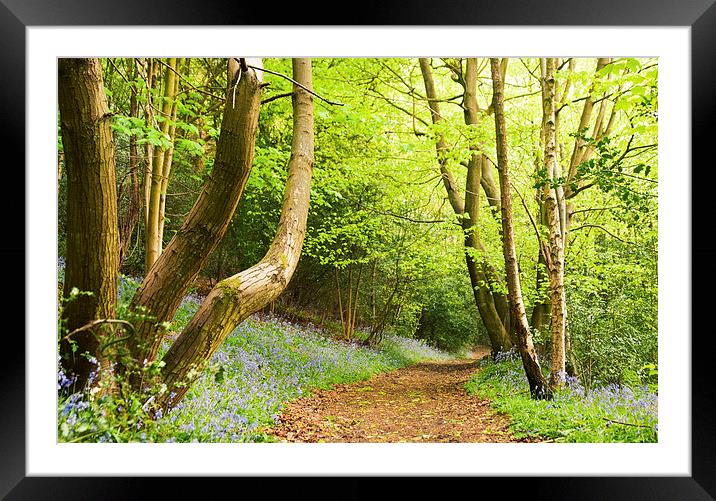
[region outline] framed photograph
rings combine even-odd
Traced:
[[[24,153],[13,171],[19,176],[12,191],[23,193],[26,218],[8,218],[8,234],[19,236],[3,245],[9,262],[25,261],[25,339],[6,352],[9,360],[0,411],[0,493],[10,499],[132,499],[180,493],[190,479],[154,477],[223,477],[219,485],[230,488],[245,477],[278,477],[259,480],[289,493],[309,478],[312,492],[327,477],[344,477],[351,490],[362,496],[370,495],[369,477],[414,477],[414,486],[422,490],[423,477],[470,477],[455,485],[472,490],[480,482],[523,495],[549,493],[550,499],[716,499],[716,445],[712,413],[716,392],[709,373],[713,329],[694,321],[711,309],[708,272],[715,270],[716,249],[707,237],[713,224],[706,189],[712,160],[704,155],[712,141],[709,128],[716,106],[715,77],[716,6],[709,0],[681,5],[678,1],[610,0],[599,5],[564,1],[544,5],[522,2],[437,7],[421,1],[408,7],[384,2],[374,18],[365,5],[349,18],[363,25],[345,25],[334,20],[317,25],[312,13],[267,15],[259,6],[205,2],[112,3],[77,0],[62,3],[3,0],[0,10],[2,116],[6,124],[5,143]],[[445,57],[613,57],[658,58],[658,157],[660,162],[658,204],[658,439],[656,443],[372,444],[150,444],[57,443],[56,309],[57,221],[57,59],[65,57],[233,57],[390,58]],[[24,250],[19,235],[26,235]]]

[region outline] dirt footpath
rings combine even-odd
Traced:
[[[490,408],[489,401],[468,394],[463,386],[475,372],[477,359],[486,354],[479,349],[470,359],[425,362],[386,373],[377,374],[368,380],[349,384],[338,385],[332,390],[316,390],[313,395],[296,400],[285,408],[278,425],[267,431],[284,442],[519,442],[508,432],[509,417],[498,414]]]

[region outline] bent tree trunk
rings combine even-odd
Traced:
[[[529,326],[522,296],[514,237],[514,228],[512,216],[512,206],[504,109],[503,83],[499,59],[490,58],[493,87],[493,104],[495,117],[496,143],[501,199],[502,231],[503,247],[509,294],[509,298],[515,320],[516,334],[519,350],[530,388],[530,392],[533,398],[540,399],[551,398],[551,392],[545,379],[538,361]]]
[[[191,383],[224,340],[243,320],[277,298],[288,284],[299,260],[306,229],[314,154],[313,100],[311,94],[294,83],[293,94],[293,128],[292,151],[288,166],[288,173],[281,214],[275,238],[263,259],[252,267],[220,282],[209,294],[196,314],[164,357],[165,366],[161,376],[168,389],[159,404],[163,407],[172,407],[181,400]],[[305,88],[312,89],[311,63],[309,59],[293,59],[293,79]]]
[[[199,197],[180,229],[172,239],[147,274],[132,300],[131,310],[137,313],[144,311],[152,318],[138,321],[135,327],[135,335],[126,345],[134,364],[155,360],[162,338],[162,332],[158,324],[171,320],[176,312],[186,291],[196,277],[211,253],[226,232],[244,188],[249,175],[253,159],[259,112],[261,87],[257,73],[251,68],[240,69],[240,62],[232,58],[228,62],[228,87],[220,135],[217,143],[215,161],[211,176],[207,180]]]
[[[442,136],[438,136],[436,144],[437,155],[443,182],[451,205],[455,214],[461,218],[461,224],[465,233],[465,250],[466,262],[477,307],[490,339],[493,354],[508,350],[512,345],[507,331],[497,308],[500,304],[490,288],[490,283],[496,281],[496,276],[484,259],[485,249],[476,231],[479,188],[481,181],[482,165],[481,154],[476,150],[468,164],[467,186],[465,200],[460,196],[459,189],[452,173],[448,167],[447,155],[449,148]],[[420,58],[419,62],[426,90],[427,97],[433,123],[437,124],[442,120],[431,70],[428,59]],[[474,100],[474,87],[466,86],[466,105],[470,102],[470,89]],[[466,120],[476,122],[477,109],[473,109],[468,112],[475,113]],[[477,75],[473,78],[475,85]],[[472,107],[476,108],[476,101]]]
[[[112,318],[115,313],[119,245],[115,169],[115,156],[108,105],[104,90],[101,66],[98,59],[58,59],[58,96],[67,178],[67,241],[65,278],[63,294],[66,298],[74,287],[93,295],[81,295],[70,301],[64,309],[63,316],[69,333],[96,319]],[[77,375],[76,391],[85,386],[91,372],[97,368],[83,354],[88,353],[94,356],[102,363],[100,349],[107,335],[100,326],[81,331],[62,341],[60,347],[63,367],[66,373]],[[72,350],[72,342],[76,343],[76,350]]]

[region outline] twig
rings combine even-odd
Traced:
[[[618,421],[610,418],[602,417],[603,420],[616,424],[624,425],[628,426],[646,428],[652,428],[651,426],[625,422]]]
[[[208,96],[212,97],[219,100],[223,102],[225,98],[209,92],[201,89],[195,86],[176,70],[160,59],[154,59],[159,63],[169,69],[177,75],[179,79],[183,81],[193,89]]]
[[[278,99],[280,98],[292,96],[295,93],[291,92],[286,92],[269,97],[261,101],[262,105]]]
[[[65,335],[62,339],[67,341],[73,335],[80,332],[88,330],[98,325],[107,323],[111,323],[122,324],[128,326],[133,330],[133,325],[129,322],[124,320],[116,319],[98,319],[90,322],[76,329]]]
[[[538,240],[538,244],[541,252],[546,262],[550,263],[550,258],[548,250],[546,245],[541,237],[539,230],[529,210],[523,197],[514,185],[515,184],[510,183],[511,187],[517,194],[520,199],[525,210],[535,231],[536,236]]]
[[[97,325],[106,324],[120,324],[129,328],[130,334],[124,337],[120,337],[110,341],[100,347],[100,353],[104,355],[106,349],[112,345],[122,341],[125,341],[133,337],[135,333],[134,327],[130,322],[119,319],[96,319],[70,332],[61,339],[68,340],[73,335],[77,333],[91,329]],[[92,331],[90,332],[98,339],[100,339],[98,335]]]
[[[331,105],[340,106],[344,106],[344,103],[333,102],[325,98],[291,78],[286,75],[267,69],[246,64],[246,67],[251,68],[255,70],[261,71],[281,77],[289,81],[313,95],[325,102]]]
[[[374,212],[378,214],[387,216],[401,219],[406,220],[413,223],[424,224],[431,224],[444,223],[449,221],[441,219],[430,220],[416,219],[406,216],[389,212],[380,211],[376,209],[370,209]]]
[[[570,213],[573,215],[579,213],[593,211],[600,211],[616,209],[622,208],[619,206],[609,206],[611,207],[591,208],[587,208],[583,209],[575,210]]]
[[[586,228],[595,228],[600,229],[610,235],[614,238],[624,243],[632,245],[637,245],[633,242],[624,240],[611,232],[605,228],[599,225],[595,224],[583,224],[583,225],[570,229],[571,232]]]

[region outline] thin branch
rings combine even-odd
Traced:
[[[575,189],[570,191],[569,196],[566,196],[567,199],[571,199],[579,193],[595,185],[597,181],[595,181],[579,187]]]
[[[520,199],[525,210],[535,231],[535,234],[538,240],[538,244],[541,252],[546,262],[550,263],[550,258],[548,250],[546,245],[541,236],[538,228],[527,206],[524,198],[521,194],[517,189],[513,183],[510,183],[511,187],[517,194]]]
[[[600,211],[616,209],[620,208],[620,206],[610,206],[612,207],[594,208],[590,208],[575,210],[570,213],[573,215],[579,213],[593,211]]]
[[[111,340],[100,346],[100,353],[104,356],[107,348],[117,343],[131,339],[135,333],[134,325],[125,320],[117,319],[111,319],[100,319],[94,320],[78,328],[63,336],[62,340],[69,340],[70,337],[75,334],[84,331],[89,330],[94,337],[99,340],[100,338],[98,334],[91,330],[92,328],[102,324],[117,324],[124,325],[130,332],[127,336],[121,337]]]
[[[126,76],[123,74],[115,64],[112,59],[113,58],[108,58],[109,63],[110,63],[124,81],[129,85],[132,92],[136,94],[136,91],[135,91],[133,86]]]
[[[221,101],[221,102],[225,101],[225,98],[201,89],[196,87],[177,71],[173,68],[160,59],[156,59],[157,62],[169,69],[177,75],[179,79],[183,81],[193,89],[197,91],[213,98]]]
[[[430,124],[428,122],[415,114],[398,105],[393,102],[393,100],[385,96],[378,91],[374,89],[373,91],[383,100],[388,104],[393,107],[412,117],[415,120],[417,120],[429,128]],[[370,96],[376,98],[374,95],[368,94]]]
[[[254,69],[254,70],[261,71],[278,76],[285,79],[289,81],[325,102],[328,104],[336,106],[344,106],[344,103],[333,102],[325,98],[291,78],[284,74],[263,68],[250,65],[246,64],[246,67]]]
[[[269,97],[261,101],[261,105],[266,104],[275,100],[285,97],[293,96],[294,92],[286,92]]]
[[[623,172],[621,172],[621,176],[622,175],[640,180],[654,183],[658,183],[658,181],[653,179],[643,177]]]
[[[624,243],[631,245],[637,245],[633,242],[624,240],[600,225],[594,224],[584,224],[574,228],[570,228],[571,232],[586,228],[595,228],[600,229],[614,238]]]
[[[405,216],[398,214],[376,210],[377,209],[372,209],[375,213],[386,216],[393,217],[409,221],[410,222],[422,224],[433,224],[449,222],[446,220],[427,220],[415,219]]]
[[[80,332],[85,331],[102,324],[121,324],[127,326],[133,331],[134,327],[130,322],[124,320],[116,319],[98,319],[90,322],[78,328],[63,336],[62,340],[69,340],[70,337]]]

